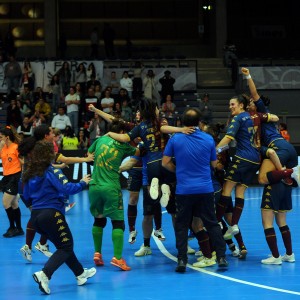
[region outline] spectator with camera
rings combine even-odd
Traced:
[[[166,101],[166,99],[167,95],[171,95],[171,97],[172,101],[174,97],[174,84],[176,80],[172,77],[171,78],[171,73],[168,69],[164,72],[164,76],[159,79],[159,83],[161,84],[161,99],[162,99],[161,103],[167,102]]]

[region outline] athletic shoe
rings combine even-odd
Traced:
[[[218,259],[218,267],[221,268],[227,268],[228,267],[228,263],[224,257],[220,257],[222,258]]]
[[[196,252],[195,251],[195,256],[203,256],[203,254],[201,250],[200,250]]]
[[[147,246],[143,246],[145,245],[143,243],[139,250],[134,253],[135,256],[138,257],[149,255],[153,254],[152,253],[151,248]]]
[[[96,273],[96,269],[93,267],[89,269],[85,268],[84,269],[83,273],[80,275],[76,277],[77,283],[77,285],[82,286],[80,285],[84,285],[87,281],[87,279],[93,277]]]
[[[8,238],[15,237],[16,235],[16,230],[18,229],[14,228],[8,228],[8,231],[7,229],[6,233],[3,234],[3,237]]]
[[[154,236],[156,236],[159,240],[164,241],[166,240],[166,237],[164,236],[162,228],[159,229],[154,231]]]
[[[45,256],[50,257],[52,256],[52,252],[49,251],[49,246],[48,244],[42,245],[41,245],[39,241],[35,246],[35,250],[36,249],[45,255]]]
[[[76,204],[76,202],[72,202],[74,203],[71,203],[65,207],[65,212],[67,212],[71,210]]]
[[[192,248],[188,245],[187,248],[187,254],[195,254],[196,252],[196,250]]]
[[[15,231],[14,236],[19,236],[24,235],[24,232],[22,228],[16,228]]]
[[[247,253],[248,253],[246,248],[244,248],[246,247],[242,248],[239,252],[238,258],[241,259],[245,259],[247,255]]]
[[[177,268],[176,266],[175,272],[184,273],[186,270],[186,265],[187,263],[181,259],[178,259]]]
[[[162,184],[161,189],[162,195],[160,201],[160,203],[162,207],[166,207],[168,204],[170,198],[170,194],[171,194],[169,185],[165,184]]]
[[[234,257],[238,257],[240,255],[240,251],[237,246],[233,243],[229,245],[229,250],[231,251],[231,255]]]
[[[216,260],[213,258],[206,258],[205,256],[203,260],[202,258],[202,260],[195,263],[193,263],[193,267],[202,268],[203,268],[215,265],[216,264]]]
[[[98,252],[96,252],[94,253],[94,257],[93,259],[96,266],[103,266],[104,264],[104,262],[102,258],[102,254]]]
[[[32,259],[31,250],[27,244],[26,244],[20,249],[21,255],[22,253],[23,258],[29,262],[32,262]]]
[[[291,263],[295,262],[295,256],[293,252],[291,255],[288,255],[286,254],[281,257],[283,259],[281,260],[285,262],[289,262]]]
[[[293,178],[297,183],[299,188],[300,186],[300,166],[297,166],[293,168],[293,173],[291,174],[291,178]]]
[[[232,239],[233,236],[239,233],[239,230],[238,225],[234,225],[230,227],[229,227],[227,231],[226,231],[224,235],[224,239],[227,240]]]
[[[216,261],[217,260],[216,256],[216,252],[214,251],[210,254],[212,254],[212,258],[210,258]],[[207,258],[208,257],[206,257],[202,255],[203,256],[198,257],[197,260],[199,262]]]
[[[278,258],[276,258],[272,256],[269,257],[269,258],[261,260],[262,265],[263,264],[274,265],[281,265],[282,263],[282,259],[280,255]]]
[[[134,244],[136,241],[137,232],[135,229],[133,232],[132,230],[129,234],[129,238],[128,241],[130,244]]]
[[[150,189],[150,197],[154,200],[156,200],[158,198],[159,194],[159,182],[158,178],[153,178],[151,182]]]
[[[116,257],[113,257],[111,261],[111,264],[118,267],[124,271],[130,271],[131,269],[130,267],[126,265],[126,261],[122,258],[118,260]]]
[[[39,284],[39,288],[42,292],[46,294],[50,294],[50,290],[48,284],[49,286],[49,280],[45,273],[42,271],[38,271],[40,272],[35,272],[33,275],[34,280]]]

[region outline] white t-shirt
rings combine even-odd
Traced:
[[[72,94],[74,95],[68,94],[65,98],[65,102],[69,101],[80,100],[80,96],[77,94]],[[67,105],[67,113],[72,113],[70,112],[78,111],[79,109],[79,105],[77,104],[69,104],[71,105]]]
[[[106,104],[112,104],[110,103],[114,104],[114,99],[112,98],[103,98],[101,101],[101,105]],[[111,113],[112,112],[112,108],[106,107],[108,108],[103,108],[103,111],[107,113]]]

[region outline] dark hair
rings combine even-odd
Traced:
[[[123,120],[116,118],[109,124],[108,128],[109,126],[109,131],[116,133],[120,133],[121,131],[125,131],[126,129],[126,124]]]
[[[264,104],[264,105],[268,107],[270,105],[270,101],[271,101],[269,97],[262,95],[260,97],[262,100]]]
[[[43,176],[43,175],[46,170],[51,164],[55,157],[54,151],[53,144],[45,141],[38,141],[32,150],[30,158],[27,162],[26,167],[23,173],[22,178],[23,183],[24,183],[28,182],[30,178],[32,178],[36,176]]]
[[[140,111],[141,118],[146,121],[150,121],[154,127],[158,125],[157,117],[156,115],[156,111],[157,103],[152,100],[148,99],[144,98],[146,99],[143,99],[138,103],[137,110]]]
[[[243,95],[245,94],[241,94],[241,95],[234,96],[230,99],[234,99],[238,101],[237,102],[240,104],[243,104],[243,109],[246,110],[249,103],[250,102],[246,99],[248,98]]]
[[[35,128],[34,132],[34,136],[37,142],[38,141],[43,140],[45,137],[45,135],[49,135],[51,131],[50,127],[46,124],[43,124],[39,125],[39,126]]]
[[[196,108],[189,108],[185,110],[183,114],[183,125],[186,126],[199,126],[200,118],[201,114],[199,110]]]
[[[281,126],[283,130],[287,130],[287,124],[285,123],[280,123],[280,127]]]
[[[21,142],[21,138],[18,134],[14,127],[12,126],[7,126],[5,127],[1,129],[0,128],[0,133],[5,136],[7,137],[8,136],[10,140],[11,141],[18,144]]]

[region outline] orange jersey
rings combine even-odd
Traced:
[[[284,139],[288,141],[289,143],[290,141],[290,136],[287,130],[281,130],[280,133]]]
[[[19,160],[19,157],[18,146],[16,143],[12,143],[8,148],[5,144],[1,151],[1,156],[3,168],[3,175],[5,176],[13,174],[15,174],[21,171],[21,164]]]

